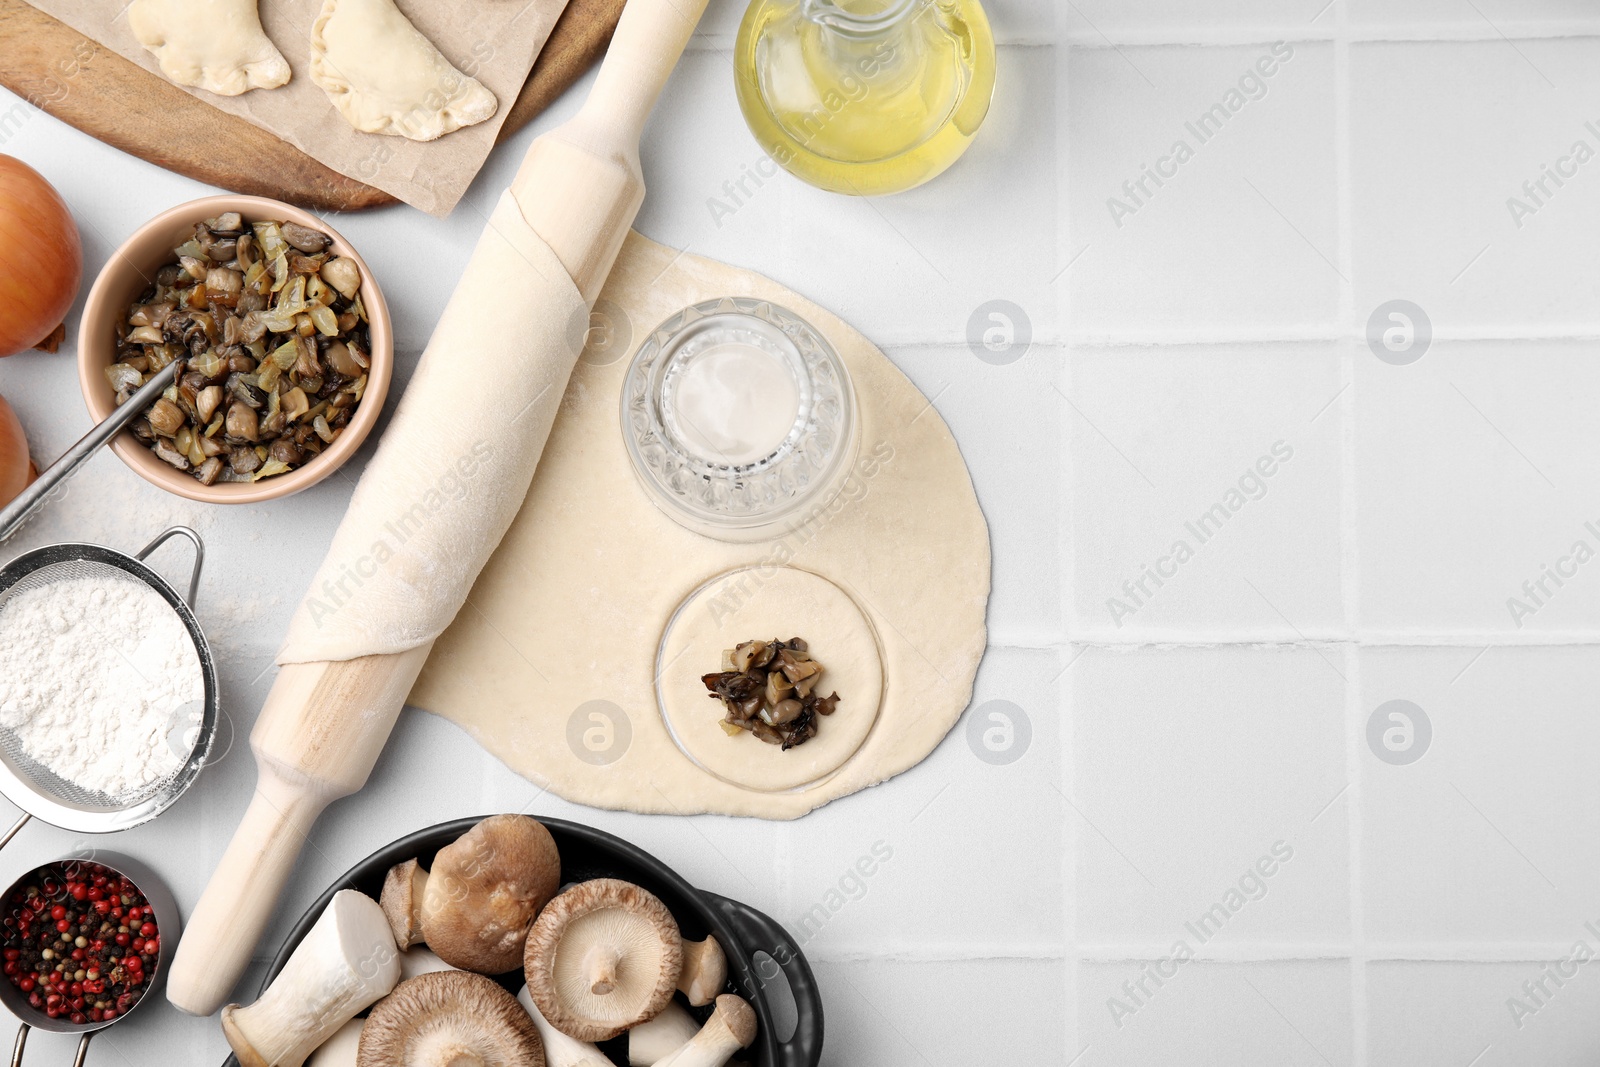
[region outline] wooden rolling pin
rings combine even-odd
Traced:
[[[206,1016],[220,1010],[247,965],[316,819],[331,801],[356,792],[366,783],[432,644],[401,653],[340,661],[287,664],[281,668],[250,737],[258,768],[258,787],[240,826],[188,922],[167,980],[167,998],[182,1011]],[[572,120],[534,141],[511,186],[527,223],[553,250],[590,306],[604,284],[645,194],[637,150],[644,125],[708,0],[629,0],[587,102]]]

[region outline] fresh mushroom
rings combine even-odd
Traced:
[[[724,951],[714,936],[707,936],[703,941],[695,942],[684,940],[683,945],[683,965],[677,986],[692,1006],[700,1007],[710,1004],[725,988],[728,978],[728,965]]]
[[[689,1042],[700,1031],[700,1024],[675,999],[657,1016],[629,1030],[627,1040],[627,1054],[630,1067],[651,1067]]]
[[[525,984],[516,999],[533,1021],[543,1042],[547,1067],[613,1067],[611,1060],[592,1043],[579,1041],[564,1034],[552,1026],[539,1011],[528,992],[528,988]]]
[[[243,1067],[290,1067],[301,1064],[310,1053],[359,1012],[391,991],[400,977],[400,959],[381,907],[373,899],[351,889],[336,894],[261,998],[249,1006],[229,1005],[220,1014],[224,1034]]]
[[[735,1053],[751,1044],[756,1034],[756,1015],[750,1005],[740,997],[730,994],[717,996],[714,1012],[698,1033],[683,1046],[656,1063],[655,1067],[724,1067]]]
[[[357,1018],[346,1023],[313,1052],[305,1067],[357,1067],[357,1052],[360,1036],[365,1020]]]
[[[422,974],[455,969],[425,946],[417,946],[401,953],[401,961],[402,981]]]
[[[425,888],[421,916],[422,934],[429,947],[450,965],[485,974],[497,974],[516,969],[529,927],[559,886],[560,858],[553,838],[540,822],[523,815],[498,815],[487,818],[437,853]]]
[[[582,1041],[605,1041],[658,1014],[670,1002],[682,968],[682,939],[676,922],[660,899],[637,885],[615,879],[596,879],[576,885],[549,902],[527,935],[524,968],[530,995],[546,1019],[559,1031]]]
[[[392,867],[387,872],[379,900],[397,945],[402,949],[409,949],[423,941],[421,925],[422,902],[429,874],[414,858]]]
[[[489,978],[465,971],[452,970],[429,973],[404,981],[374,1007],[368,1017],[359,1042],[357,1067],[545,1067],[546,1059],[536,1026],[510,993]]]

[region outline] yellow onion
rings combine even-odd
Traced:
[[[10,406],[0,396],[0,507],[6,505],[32,481],[35,475],[29,456],[27,443],[21,426]]]
[[[67,205],[51,185],[32,168],[10,156],[0,155],[0,358],[36,347],[55,352],[62,339],[60,328],[74,300],[81,281],[83,264],[80,236]],[[6,483],[0,475],[0,489]]]

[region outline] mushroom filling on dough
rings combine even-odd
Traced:
[[[575,885],[552,900],[535,921],[527,939],[524,962],[529,995],[552,1026],[579,1041],[605,1041],[660,1013],[671,1000],[683,967],[682,941],[677,923],[662,901],[642,888],[616,879],[597,879]]]

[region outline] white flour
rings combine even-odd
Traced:
[[[186,759],[205,692],[197,651],[180,619],[159,593],[140,582],[113,578],[72,578],[12,596],[0,611],[0,725],[13,733],[28,756],[71,783],[116,797],[133,793],[175,772]]]

